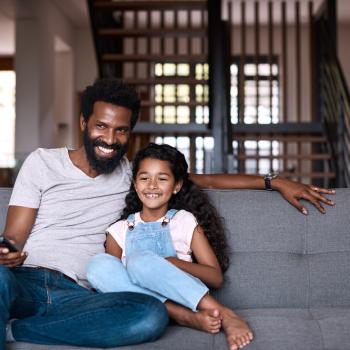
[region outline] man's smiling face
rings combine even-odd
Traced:
[[[84,146],[89,163],[94,170],[99,174],[106,173],[111,173],[118,165],[120,160],[127,151],[131,128],[130,127],[132,111],[124,107],[101,101],[97,101],[94,105],[93,112],[90,116],[87,123],[81,116],[81,126],[83,133]]]

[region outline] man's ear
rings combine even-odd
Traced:
[[[84,117],[83,116],[81,112],[80,117],[80,123],[79,121],[81,131],[84,131],[86,127],[86,123],[87,124]]]

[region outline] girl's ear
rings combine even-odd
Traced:
[[[181,190],[183,183],[183,181],[180,181],[176,183],[174,189],[173,193],[176,194]]]

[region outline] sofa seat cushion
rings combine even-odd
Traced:
[[[239,310],[238,313],[248,321],[254,331],[255,340],[244,349],[253,350],[350,350],[350,307],[343,308],[284,309],[280,308]],[[212,335],[188,328],[171,325],[161,339],[155,342],[131,346],[120,347],[114,349],[131,350],[215,350],[227,350],[226,340],[223,332],[216,335]],[[7,350],[47,350],[48,346],[22,343],[12,343],[8,345]],[[51,346],[49,350],[66,350],[79,348],[66,346]]]
[[[258,309],[240,310],[239,313],[247,320],[254,331],[255,339],[246,350],[261,350],[265,349],[274,350],[334,350],[350,350],[350,307],[342,308],[331,308],[293,309]]]

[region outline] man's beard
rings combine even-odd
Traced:
[[[98,139],[94,140],[90,138],[87,128],[83,131],[83,138],[84,146],[89,164],[98,174],[108,174],[114,171],[115,168],[119,165],[120,161],[124,155],[127,151],[128,147],[128,143],[124,144],[116,143],[112,145],[109,145],[102,141]],[[114,156],[110,157],[102,158],[97,156],[94,149],[97,146],[101,146],[105,148],[110,149],[117,150],[117,152]]]

